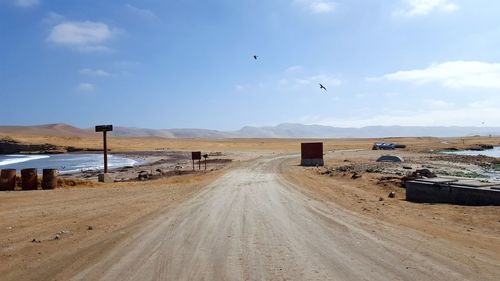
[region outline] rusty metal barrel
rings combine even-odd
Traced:
[[[37,169],[33,168],[29,168],[31,169],[25,169],[21,170],[21,185],[23,190],[37,190],[38,188],[38,182]]]
[[[14,169],[2,169],[0,173],[0,191],[13,191],[15,190],[16,182],[16,170]]]
[[[54,189],[57,187],[58,175],[58,170],[56,169],[43,169],[42,188],[42,189],[46,190],[50,189]]]

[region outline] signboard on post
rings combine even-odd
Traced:
[[[207,170],[207,162],[208,154],[204,154],[203,157],[204,158],[205,170]]]
[[[105,175],[108,171],[107,151],[107,132],[109,131],[113,131],[113,125],[99,125],[95,127],[95,131],[98,132],[102,132],[103,134],[103,142],[104,160],[104,173]]]
[[[201,166],[201,153],[200,151],[196,151],[191,153],[193,166],[193,171],[195,168],[194,164],[195,160],[198,160],[199,168],[200,170]]]
[[[113,131],[113,125],[99,125],[95,127],[95,131],[98,132],[102,132]]]
[[[199,152],[194,152],[190,153],[192,154],[192,160],[200,160],[201,158],[201,152],[197,151]]]

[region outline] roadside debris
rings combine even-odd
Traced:
[[[351,179],[355,180],[362,177],[362,174],[358,174],[357,172],[354,172],[351,177]]]
[[[402,181],[403,187],[407,181],[412,180],[420,179],[425,178],[434,178],[438,176],[428,169],[419,169],[413,172],[414,173],[409,174],[402,178]]]
[[[150,174],[146,171],[140,171],[138,174],[138,180],[143,181],[143,180],[147,180],[150,176]]]
[[[388,195],[389,198],[395,198],[396,194],[393,190],[392,193],[391,191]]]
[[[63,230],[58,232],[57,232],[54,237],[53,240],[57,240],[61,239],[63,235],[66,235],[71,234],[71,231],[67,230]]]

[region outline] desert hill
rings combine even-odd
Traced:
[[[0,126],[0,135],[6,136],[13,135],[19,135],[42,136],[69,136],[86,137],[94,135],[92,132],[86,129],[82,129],[69,125],[61,123],[56,124],[37,125],[31,126]]]
[[[276,126],[265,126],[261,127],[253,126],[246,126],[236,131],[223,131],[203,129],[190,129],[186,128],[172,129],[153,129],[129,127],[115,126],[112,135],[118,137],[138,137],[212,139],[235,138],[372,138],[395,137],[451,137],[472,136],[477,135],[486,136],[491,135],[496,136],[500,135],[500,127],[454,127],[404,126],[371,126],[359,128],[346,128],[318,125],[308,125],[288,123],[284,123]],[[83,129],[65,124],[47,124],[49,125],[25,126],[0,126],[0,135],[7,136],[14,135],[59,136],[96,137],[93,128]]]

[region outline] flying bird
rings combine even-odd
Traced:
[[[259,58],[257,57],[259,56],[255,55],[252,57],[256,60]]]
[[[320,83],[319,82],[320,89],[322,89],[326,91],[328,90]]]

